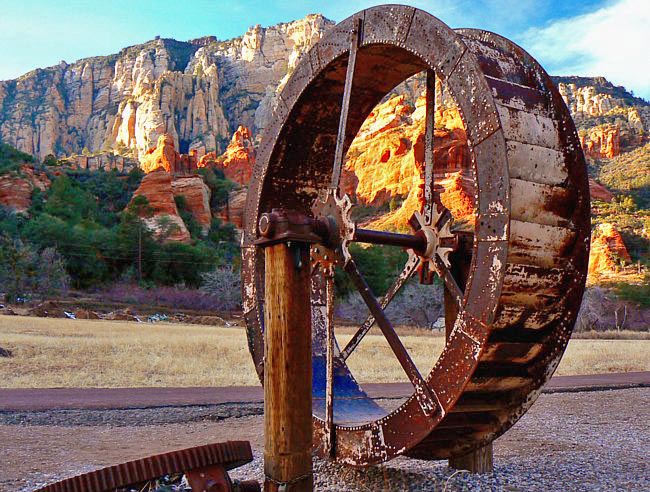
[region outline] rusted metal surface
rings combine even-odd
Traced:
[[[244,305],[251,351],[258,373],[263,378],[263,258],[256,246],[259,217],[275,208],[283,208],[327,224],[327,238],[317,232],[339,266],[350,275],[372,313],[342,351],[332,339],[331,289],[320,268],[312,277],[312,320],[314,383],[314,447],[320,454],[357,466],[382,462],[402,454],[433,460],[464,455],[487,444],[509,428],[530,407],[559,362],[576,319],[586,276],[589,239],[589,199],[585,160],[569,112],[547,74],[526,52],[504,38],[479,30],[452,30],[430,14],[411,7],[388,5],[362,11],[332,28],[298,65],[281,95],[281,103],[263,138],[247,201],[243,241]],[[349,204],[331,184],[337,184],[340,161],[367,115],[399,83],[419,72],[427,73],[427,100],[424,203],[420,225],[431,226],[430,234],[394,235],[359,229],[350,220]],[[432,146],[434,74],[443,81],[457,104],[468,136],[475,203],[474,230],[460,238],[454,229],[444,230],[434,167]],[[448,338],[445,348],[427,376],[418,372],[383,310],[416,270],[427,284],[435,273],[445,281]],[[413,385],[413,394],[398,408],[388,412],[367,396],[345,362],[374,323],[378,324]],[[411,248],[408,263],[381,301],[369,291],[346,246],[356,239]]]
[[[345,85],[337,135],[336,146],[334,157],[334,164],[330,188],[338,189],[344,158],[344,148],[348,124],[348,115],[356,64],[356,60],[363,24],[361,19],[357,19],[354,24],[350,33],[350,48],[346,71]]]
[[[249,462],[253,459],[250,443],[242,441],[231,441],[206,445],[156,455],[108,467],[66,479],[40,488],[35,492],[105,492],[145,483],[169,475],[187,473],[193,490],[200,491],[205,490],[219,492],[251,492],[260,491],[259,483],[251,481],[241,483],[231,481],[226,471]]]

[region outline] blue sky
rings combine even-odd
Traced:
[[[250,26],[258,23],[265,26],[300,18],[309,13],[319,12],[336,22],[368,6],[384,3],[362,0],[287,0],[273,1],[245,0],[225,2],[212,0],[106,0],[102,1],[60,0],[0,0],[0,80],[16,77],[34,68],[54,65],[61,60],[71,62],[83,57],[115,53],[124,47],[146,41],[157,35],[183,40],[209,35],[224,39],[241,35]],[[650,65],[647,51],[650,47],[650,0],[585,0],[581,1],[537,0],[417,0],[402,2],[428,11],[453,27],[478,27],[496,32],[516,41],[529,51],[553,74],[604,75],[615,83],[624,85],[640,96],[650,99]]]

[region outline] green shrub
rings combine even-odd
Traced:
[[[650,307],[650,275],[647,273],[641,285],[635,284],[631,284],[622,282],[617,284],[614,289],[616,294],[619,299],[632,302],[646,308]]]
[[[0,174],[5,174],[5,173],[18,170],[23,163],[35,163],[35,158],[29,154],[22,152],[15,148],[7,144],[0,142]]]

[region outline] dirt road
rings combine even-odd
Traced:
[[[86,388],[82,389],[70,388],[44,389],[0,389],[0,411],[39,411],[57,409],[119,409],[216,405],[228,403],[244,403],[261,402],[263,398],[262,386],[232,386],[228,387],[138,388]],[[572,392],[587,390],[642,387],[650,387],[650,372],[629,372],[574,376],[557,376],[552,378],[543,389],[545,393],[563,392],[567,391]],[[412,394],[412,386],[408,383],[390,383],[386,384],[364,384],[363,387],[372,398],[404,398]]]

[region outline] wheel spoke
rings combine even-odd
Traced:
[[[425,124],[424,154],[425,164],[424,189],[424,198],[425,202],[424,217],[427,225],[431,225],[433,215],[432,211],[434,195],[433,193],[434,185],[434,177],[433,173],[434,161],[434,135],[435,113],[435,72],[431,70],[426,70],[426,84],[425,103],[426,105]]]
[[[411,255],[407,263],[397,279],[391,286],[387,292],[382,298],[380,303],[382,310],[386,308],[403,286],[412,276],[417,269],[420,263],[419,257],[415,255]],[[348,343],[341,353],[341,359],[346,360],[356,348],[375,323],[375,319],[373,315],[369,315]]]
[[[446,287],[449,291],[458,306],[462,305],[464,294],[463,290],[459,286],[451,272],[441,259],[436,254],[434,261],[436,272],[443,281]]]
[[[332,271],[325,274],[326,284],[327,314],[326,319],[326,384],[325,417],[325,424],[328,442],[328,447],[330,456],[335,456],[335,436],[334,413],[334,370],[335,342],[333,316],[334,296],[334,276]]]
[[[358,290],[376,321],[388,343],[403,369],[415,389],[414,393],[423,410],[426,415],[431,415],[439,405],[434,399],[427,385],[409,354],[396,333],[392,325],[386,316],[380,304],[372,293],[367,283],[353,261],[349,261],[345,266],[345,270],[350,276],[354,284]]]
[[[361,24],[359,19],[352,31],[350,37],[350,46],[343,97],[338,130],[334,160],[334,166],[330,188],[337,189],[339,184],[344,157],[343,153],[347,132],[348,114],[354,76]]]

